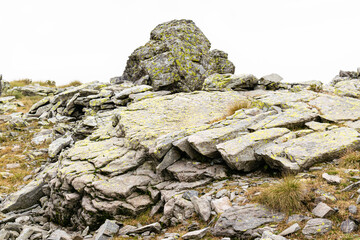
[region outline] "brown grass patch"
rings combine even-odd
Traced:
[[[230,104],[227,108],[226,113],[222,116],[213,120],[209,121],[209,125],[210,124],[221,121],[226,119],[226,117],[233,115],[237,111],[241,109],[246,109],[251,107],[251,102],[248,100],[239,100]]]
[[[347,150],[345,154],[340,158],[340,165],[341,167],[352,168],[360,168],[360,152],[358,151],[351,150]]]
[[[304,184],[292,176],[286,176],[277,183],[266,188],[261,191],[259,196],[255,197],[255,201],[256,201],[270,208],[286,213],[292,213],[300,211],[305,207],[303,203],[306,198],[306,188]]]
[[[65,85],[61,85],[57,87],[60,88],[74,87],[82,85],[82,83],[80,81],[76,80],[73,81]]]

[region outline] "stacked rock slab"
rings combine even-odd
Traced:
[[[211,43],[193,21],[189,20],[174,20],[159,25],[151,32],[150,41],[143,46],[136,49],[129,57],[123,76],[124,79],[130,80],[139,84],[149,84],[157,90],[161,89],[173,91],[192,91],[201,89],[204,79],[208,76],[214,73],[234,73],[235,67],[228,59],[228,55],[220,50],[214,50],[210,51]]]

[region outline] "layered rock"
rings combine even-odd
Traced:
[[[150,33],[150,41],[143,46],[136,49],[129,57],[123,76],[124,79],[130,80],[139,84],[149,84],[157,90],[163,89],[174,91],[192,91],[201,89],[204,79],[208,76],[214,73],[234,73],[235,67],[228,59],[228,55],[220,50],[214,50],[210,51],[211,43],[193,21],[189,20],[174,20],[159,25]]]

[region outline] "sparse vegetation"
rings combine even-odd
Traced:
[[[73,81],[65,85],[62,85],[58,86],[59,88],[74,87],[82,85],[82,83],[80,81],[76,80]]]
[[[359,151],[349,150],[340,158],[340,165],[343,167],[355,168],[359,168],[360,166],[360,153]]]
[[[247,100],[239,100],[232,103],[228,106],[225,114],[224,115],[209,122],[210,124],[213,123],[227,119],[225,118],[232,115],[237,111],[241,109],[244,109],[249,108],[252,106],[251,101]]]
[[[306,189],[304,185],[300,181],[296,179],[292,176],[286,176],[277,183],[267,188],[263,189],[259,196],[257,196],[255,200],[262,204],[263,204],[273,209],[287,213],[291,213],[299,211],[303,209],[304,207],[303,201],[306,199]]]
[[[33,81],[30,79],[25,78],[27,79],[22,79],[18,80],[10,81],[10,86],[11,88],[16,87],[23,87],[29,85],[35,85],[37,84],[41,86],[48,87],[56,87],[56,85],[55,81],[50,80],[42,81]]]

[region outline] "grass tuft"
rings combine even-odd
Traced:
[[[210,121],[209,124],[221,121],[226,119],[226,117],[233,115],[237,111],[241,109],[246,109],[251,107],[251,102],[248,100],[239,100],[235,102],[234,102],[227,107],[226,113],[222,116],[213,120]]]
[[[360,153],[359,151],[349,150],[340,158],[340,166],[342,167],[359,168],[360,166]]]
[[[270,186],[262,191],[259,196],[257,196],[255,200],[260,203],[271,208],[288,214],[302,210],[304,207],[303,201],[306,199],[306,189],[304,185],[299,181],[292,176],[285,176],[280,182]]]

